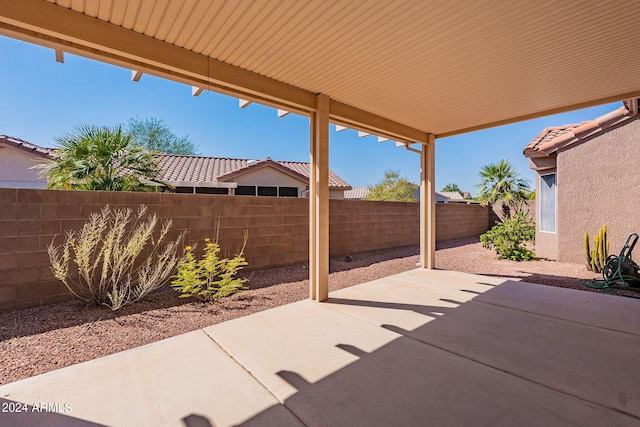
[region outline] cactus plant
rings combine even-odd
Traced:
[[[589,240],[589,236],[588,232],[584,232],[584,243],[585,257],[586,265],[588,270],[591,271],[591,253]]]
[[[598,273],[602,272],[602,271],[605,266],[609,250],[609,243],[607,239],[607,229],[605,224],[594,237],[594,246],[591,250],[589,243],[589,235],[586,231],[584,235],[585,257],[588,270]]]

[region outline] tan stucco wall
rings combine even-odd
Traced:
[[[603,224],[607,224],[611,246],[610,253],[618,254],[629,232],[640,232],[640,120],[636,119],[574,147],[558,154],[558,174],[557,178],[558,200],[558,261],[582,263],[584,258],[583,245],[583,235],[586,230],[593,236]]]
[[[45,188],[47,183],[46,179],[41,178],[36,170],[29,169],[33,166],[42,161],[42,157],[32,154],[20,149],[4,143],[0,142],[0,187],[7,188]]]

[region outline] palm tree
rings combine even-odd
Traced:
[[[492,163],[483,167],[480,172],[482,182],[476,186],[479,190],[478,199],[484,206],[498,202],[502,203],[503,218],[508,219],[511,215],[511,207],[517,207],[525,200],[529,190],[529,184],[526,179],[521,178],[511,163],[508,160],[504,159],[496,164]]]
[[[158,179],[161,172],[156,153],[149,152],[135,144],[133,137],[119,126],[112,128],[87,125],[79,125],[71,132],[55,140],[60,147],[56,149],[54,158],[46,163],[37,166],[43,176],[48,177],[48,188],[53,189],[127,191],[137,191],[151,189],[144,181],[161,183]]]

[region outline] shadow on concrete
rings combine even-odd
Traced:
[[[518,271],[519,276],[515,277],[513,276],[494,274],[484,274],[485,276],[513,280],[537,284],[591,292],[610,294],[597,289],[590,288],[586,286],[581,285],[579,281],[588,281],[588,278],[578,278],[570,276],[563,276],[522,271]]]
[[[436,311],[444,314],[413,330],[387,324],[380,327],[399,334],[398,338],[372,352],[365,351],[347,342],[335,346],[357,357],[356,361],[313,383],[297,372],[283,369],[277,375],[298,390],[282,404],[305,425],[360,426],[385,425],[420,426],[430,425],[445,426],[476,425],[506,426],[573,425],[608,425],[635,426],[640,420],[640,394],[637,389],[640,373],[635,367],[640,348],[640,337],[579,323],[471,300],[451,308],[334,298],[328,302],[335,304],[407,310],[427,315]],[[268,420],[270,412],[280,408],[274,406],[241,425],[256,425],[257,420]],[[485,296],[495,292],[499,295],[499,285],[485,292]],[[603,361],[615,361],[603,369]],[[295,357],[306,357],[292,349]]]
[[[207,417],[200,415],[196,414],[192,414],[188,416],[181,419],[186,427],[214,427],[214,426]]]
[[[430,317],[439,316],[443,313],[450,313],[457,308],[451,308],[440,306],[433,306],[418,304],[400,303],[372,301],[337,298],[331,297],[327,302],[333,304],[379,308],[411,311],[417,313],[425,315]],[[457,301],[446,298],[441,298],[440,301],[459,305],[464,303]]]

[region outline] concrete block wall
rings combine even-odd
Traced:
[[[54,303],[71,298],[66,287],[54,278],[50,270],[47,246],[55,239],[56,244],[61,243],[65,232],[80,229],[91,213],[100,211],[107,204],[114,208],[129,208],[137,210],[140,204],[147,204],[150,215],[155,213],[161,220],[172,220],[173,226],[170,238],[175,238],[182,230],[187,230],[186,245],[197,241],[202,248],[204,237],[214,238],[216,224],[220,224],[219,238],[225,256],[231,256],[241,248],[245,229],[250,237],[244,252],[249,263],[248,270],[308,261],[308,199],[193,194],[86,192],[20,189],[0,189],[0,311]],[[415,203],[378,202],[343,200],[330,200],[330,254],[334,256],[419,243],[419,205]],[[478,235],[487,230],[489,210],[475,205],[436,205],[436,238],[441,240]]]
[[[490,208],[482,206],[478,204],[467,204],[449,203],[445,204],[436,204],[436,240],[447,240],[481,235],[490,228],[489,219]]]

